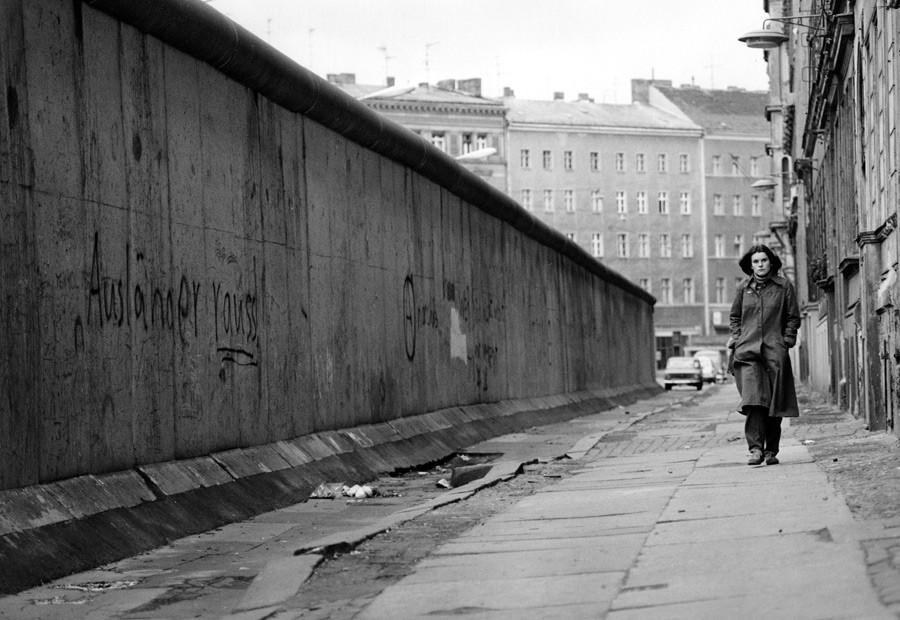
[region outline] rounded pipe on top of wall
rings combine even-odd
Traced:
[[[416,171],[482,211],[508,223],[525,235],[571,259],[599,277],[652,304],[656,301],[653,296],[626,278],[597,261],[585,250],[523,208],[511,198],[470,171],[454,159],[412,131],[392,121],[305,68],[205,3],[195,0],[81,0],[85,4],[135,28],[213,67],[232,79],[290,111],[304,115],[356,143]]]

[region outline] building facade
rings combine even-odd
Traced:
[[[745,276],[736,266],[737,259],[754,244],[765,243],[777,251],[783,244],[778,227],[771,225],[781,219],[775,208],[771,183],[770,159],[766,154],[769,137],[768,125],[763,113],[768,100],[768,93],[731,88],[725,90],[705,89],[690,86],[674,87],[667,81],[633,80],[633,98],[682,116],[701,126],[703,131],[697,168],[702,177],[705,218],[700,222],[704,229],[705,246],[701,250],[704,257],[704,330],[691,344],[699,348],[721,348],[729,334],[729,313],[736,286]],[[787,262],[785,272],[791,275],[791,266]]]
[[[461,160],[462,164],[497,189],[506,192],[508,188],[506,146],[505,142],[506,110],[502,101],[481,97],[481,80],[477,78],[465,80],[444,80],[435,85],[423,83],[408,92],[393,96],[386,89],[395,85],[390,78],[387,85],[357,85],[354,73],[328,74],[328,80],[358,99],[363,99],[373,109],[415,132],[452,157],[457,157],[492,148],[494,153],[471,160]]]
[[[712,348],[723,352],[728,335],[728,314],[736,283],[743,276],[736,267],[737,258],[756,241],[774,242],[768,227],[774,217],[770,192],[752,188],[754,182],[771,178],[765,150],[769,131],[763,115],[766,95],[736,90],[712,91],[691,87],[673,88],[670,81],[633,80],[633,104],[597,104],[585,93],[568,102],[561,92],[546,101],[517,99],[510,88],[500,101],[481,97],[478,80],[443,81],[434,87],[423,83],[410,92],[392,96],[378,96],[384,86],[356,84],[353,74],[338,74],[328,78],[385,115],[415,131],[453,157],[493,147],[494,154],[464,164],[510,196],[537,217],[566,235],[602,262],[646,289],[658,299],[654,316],[659,366],[670,356]]]
[[[689,120],[645,104],[596,104],[584,95],[576,101],[566,101],[560,96],[549,102],[504,97],[508,113],[508,138],[510,195],[546,223],[559,230],[605,264],[642,286],[657,298],[655,316],[660,364],[670,354],[682,352],[683,343],[703,333],[702,184],[698,167],[702,129]]]
[[[778,195],[786,217],[799,222],[792,237],[803,315],[799,367],[801,378],[815,390],[830,395],[834,402],[866,420],[870,429],[895,429],[900,405],[897,376],[900,371],[900,315],[896,301],[898,293],[897,205],[900,174],[897,158],[900,107],[897,90],[900,67],[897,46],[900,23],[900,1],[795,0],[764,3],[777,36],[743,38],[750,46],[765,49],[770,74],[773,156],[782,190]]]

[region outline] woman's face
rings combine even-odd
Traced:
[[[756,252],[751,257],[751,265],[754,275],[761,277],[766,276],[769,272],[771,268],[771,263],[766,253],[762,252]]]

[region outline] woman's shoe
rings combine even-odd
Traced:
[[[771,452],[765,452],[765,461],[766,465],[775,465],[779,463],[779,461],[775,453]]]
[[[750,452],[750,457],[748,461],[748,465],[758,465],[762,463],[764,459],[762,451],[758,449],[752,449]]]

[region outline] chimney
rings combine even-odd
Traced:
[[[642,79],[631,79],[631,95],[633,103],[649,103],[649,90],[650,86],[672,87],[672,80]]]
[[[579,93],[578,96],[578,101],[583,101],[592,102],[595,101],[591,98],[590,98],[588,93]]]
[[[456,80],[450,79],[443,80],[439,80],[437,83],[437,87],[448,90],[456,90]]]
[[[395,86],[395,78],[389,75],[386,79],[386,87],[391,87]]]
[[[471,79],[458,80],[457,86],[458,90],[474,96],[481,97],[481,78],[469,78]]]
[[[505,97],[514,98],[515,96],[514,90],[510,87],[509,88],[508,86],[503,88],[503,96]]]
[[[553,100],[556,101],[560,101],[564,100],[564,92],[560,91],[555,91],[553,95]]]

